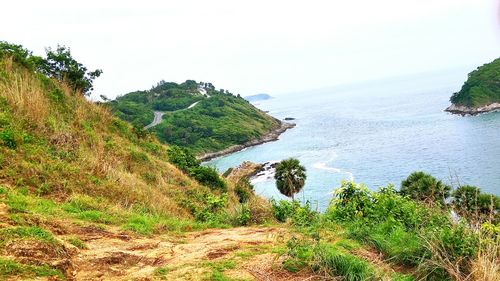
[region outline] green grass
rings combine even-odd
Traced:
[[[316,255],[318,260],[316,265],[320,271],[322,271],[333,277],[338,276],[342,277],[345,281],[358,281],[375,280],[376,274],[375,269],[365,260],[349,253],[344,253],[333,247],[324,245]]]
[[[64,275],[59,271],[50,267],[45,265],[41,266],[27,265],[21,264],[11,260],[5,259],[0,257],[0,278],[16,277],[21,278],[44,277],[54,276],[60,279],[64,279]]]
[[[222,260],[211,262],[206,263],[205,266],[210,268],[212,270],[211,273],[209,280],[218,281],[226,281],[235,280],[229,278],[225,276],[224,272],[228,269],[235,269],[236,267],[236,262],[233,260],[229,259],[225,259],[223,260]]]
[[[72,245],[80,249],[87,249],[87,247],[83,241],[76,237],[71,237],[66,241]]]
[[[171,270],[171,268],[167,266],[162,267],[158,268],[157,268],[154,273],[155,276],[163,280],[168,280],[168,274]]]
[[[8,242],[16,240],[36,240],[36,241],[56,246],[60,244],[56,240],[51,233],[39,227],[33,226],[18,226],[14,227],[9,227],[0,229],[0,248]]]

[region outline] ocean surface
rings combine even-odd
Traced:
[[[257,146],[207,162],[222,172],[247,160],[260,163],[293,157],[298,158],[306,168],[308,177],[304,189],[295,198],[308,200],[323,209],[328,205],[334,190],[340,186],[342,180],[353,180],[375,190],[390,183],[399,188],[401,181],[414,171],[421,170],[427,172],[453,186],[468,184],[479,186],[484,191],[500,195],[500,111],[471,117],[452,115],[443,111],[449,104],[449,98],[452,93],[458,91],[466,78],[467,71],[456,71],[425,74],[281,95],[268,100],[256,102],[256,106],[278,118],[293,117],[297,126],[283,134],[278,141]],[[276,189],[272,174],[266,174],[253,180],[256,192],[266,197],[283,198]]]

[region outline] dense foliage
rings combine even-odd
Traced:
[[[226,190],[227,188],[226,183],[222,179],[218,173],[214,168],[200,165],[200,161],[191,153],[189,149],[185,148],[181,148],[174,145],[169,147],[168,151],[168,155],[170,162],[199,182],[199,183],[211,188],[215,189]]]
[[[189,148],[196,153],[203,153],[221,150],[233,145],[242,144],[252,139],[260,137],[278,126],[277,121],[256,108],[242,98],[223,90],[215,90],[214,86],[209,83],[197,83],[191,79],[181,84],[162,81],[150,90],[130,93],[120,97],[109,103],[116,115],[122,119],[136,124],[147,125],[153,120],[153,111],[161,111],[166,113],[163,117],[163,121],[157,126],[149,129],[155,132],[159,139],[167,143]],[[208,96],[203,95],[198,88],[205,90]],[[200,102],[194,107],[187,109],[196,102]]]
[[[453,94],[450,100],[453,104],[474,107],[483,106],[488,104],[500,102],[500,57],[492,62],[479,67],[475,70],[469,73],[467,81],[464,84],[459,92]]]

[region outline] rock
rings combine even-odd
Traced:
[[[445,109],[445,111],[455,114],[459,114],[463,116],[468,115],[474,115],[500,110],[500,103],[493,103],[488,105],[480,107],[471,107],[459,105],[452,104],[452,105]]]
[[[236,152],[240,151],[246,148],[258,145],[269,142],[275,141],[279,139],[279,136],[287,130],[296,126],[295,124],[291,123],[283,122],[279,121],[279,126],[273,130],[269,133],[259,138],[251,140],[241,145],[236,145],[223,150],[211,153],[203,154],[196,158],[202,161],[207,161],[219,157]]]

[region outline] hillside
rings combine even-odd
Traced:
[[[500,57],[492,62],[486,64],[469,73],[467,81],[464,84],[459,92],[453,94],[450,100],[453,104],[446,110],[454,113],[473,114],[490,111],[500,108]]]
[[[153,121],[154,112],[161,112],[162,120],[159,124],[150,128],[162,142],[189,148],[197,154],[201,154],[218,151],[237,145],[241,145],[255,139],[260,138],[281,127],[281,122],[261,111],[239,96],[234,95],[224,90],[216,90],[211,83],[199,83],[189,80],[181,84],[161,82],[148,91],[133,92],[120,97],[109,103],[114,113],[119,117],[140,126],[145,126]]]
[[[104,274],[106,280],[127,276],[127,272],[112,272],[106,264],[113,261],[128,262],[132,255],[117,249],[101,252],[88,252],[89,247],[105,248],[105,239],[130,241],[127,247],[133,245],[132,241],[144,236],[167,234],[168,239],[188,231],[197,231],[213,227],[225,227],[263,221],[266,217],[267,202],[255,196],[248,187],[223,180],[212,169],[200,166],[194,157],[160,143],[154,136],[141,134],[126,122],[114,117],[107,106],[89,102],[85,97],[80,79],[90,82],[86,68],[72,59],[68,49],[58,49],[55,60],[34,56],[21,46],[0,42],[0,279],[16,280],[43,276],[59,279],[83,278],[78,270]],[[143,274],[152,275],[154,270],[166,264],[158,261]],[[247,205],[243,206],[239,201],[244,192]],[[69,77],[68,72],[76,69],[80,74]],[[52,70],[54,75],[42,71],[42,67]],[[99,263],[106,267],[96,269]],[[190,165],[180,165],[188,160]],[[84,255],[89,259],[82,261]]]

